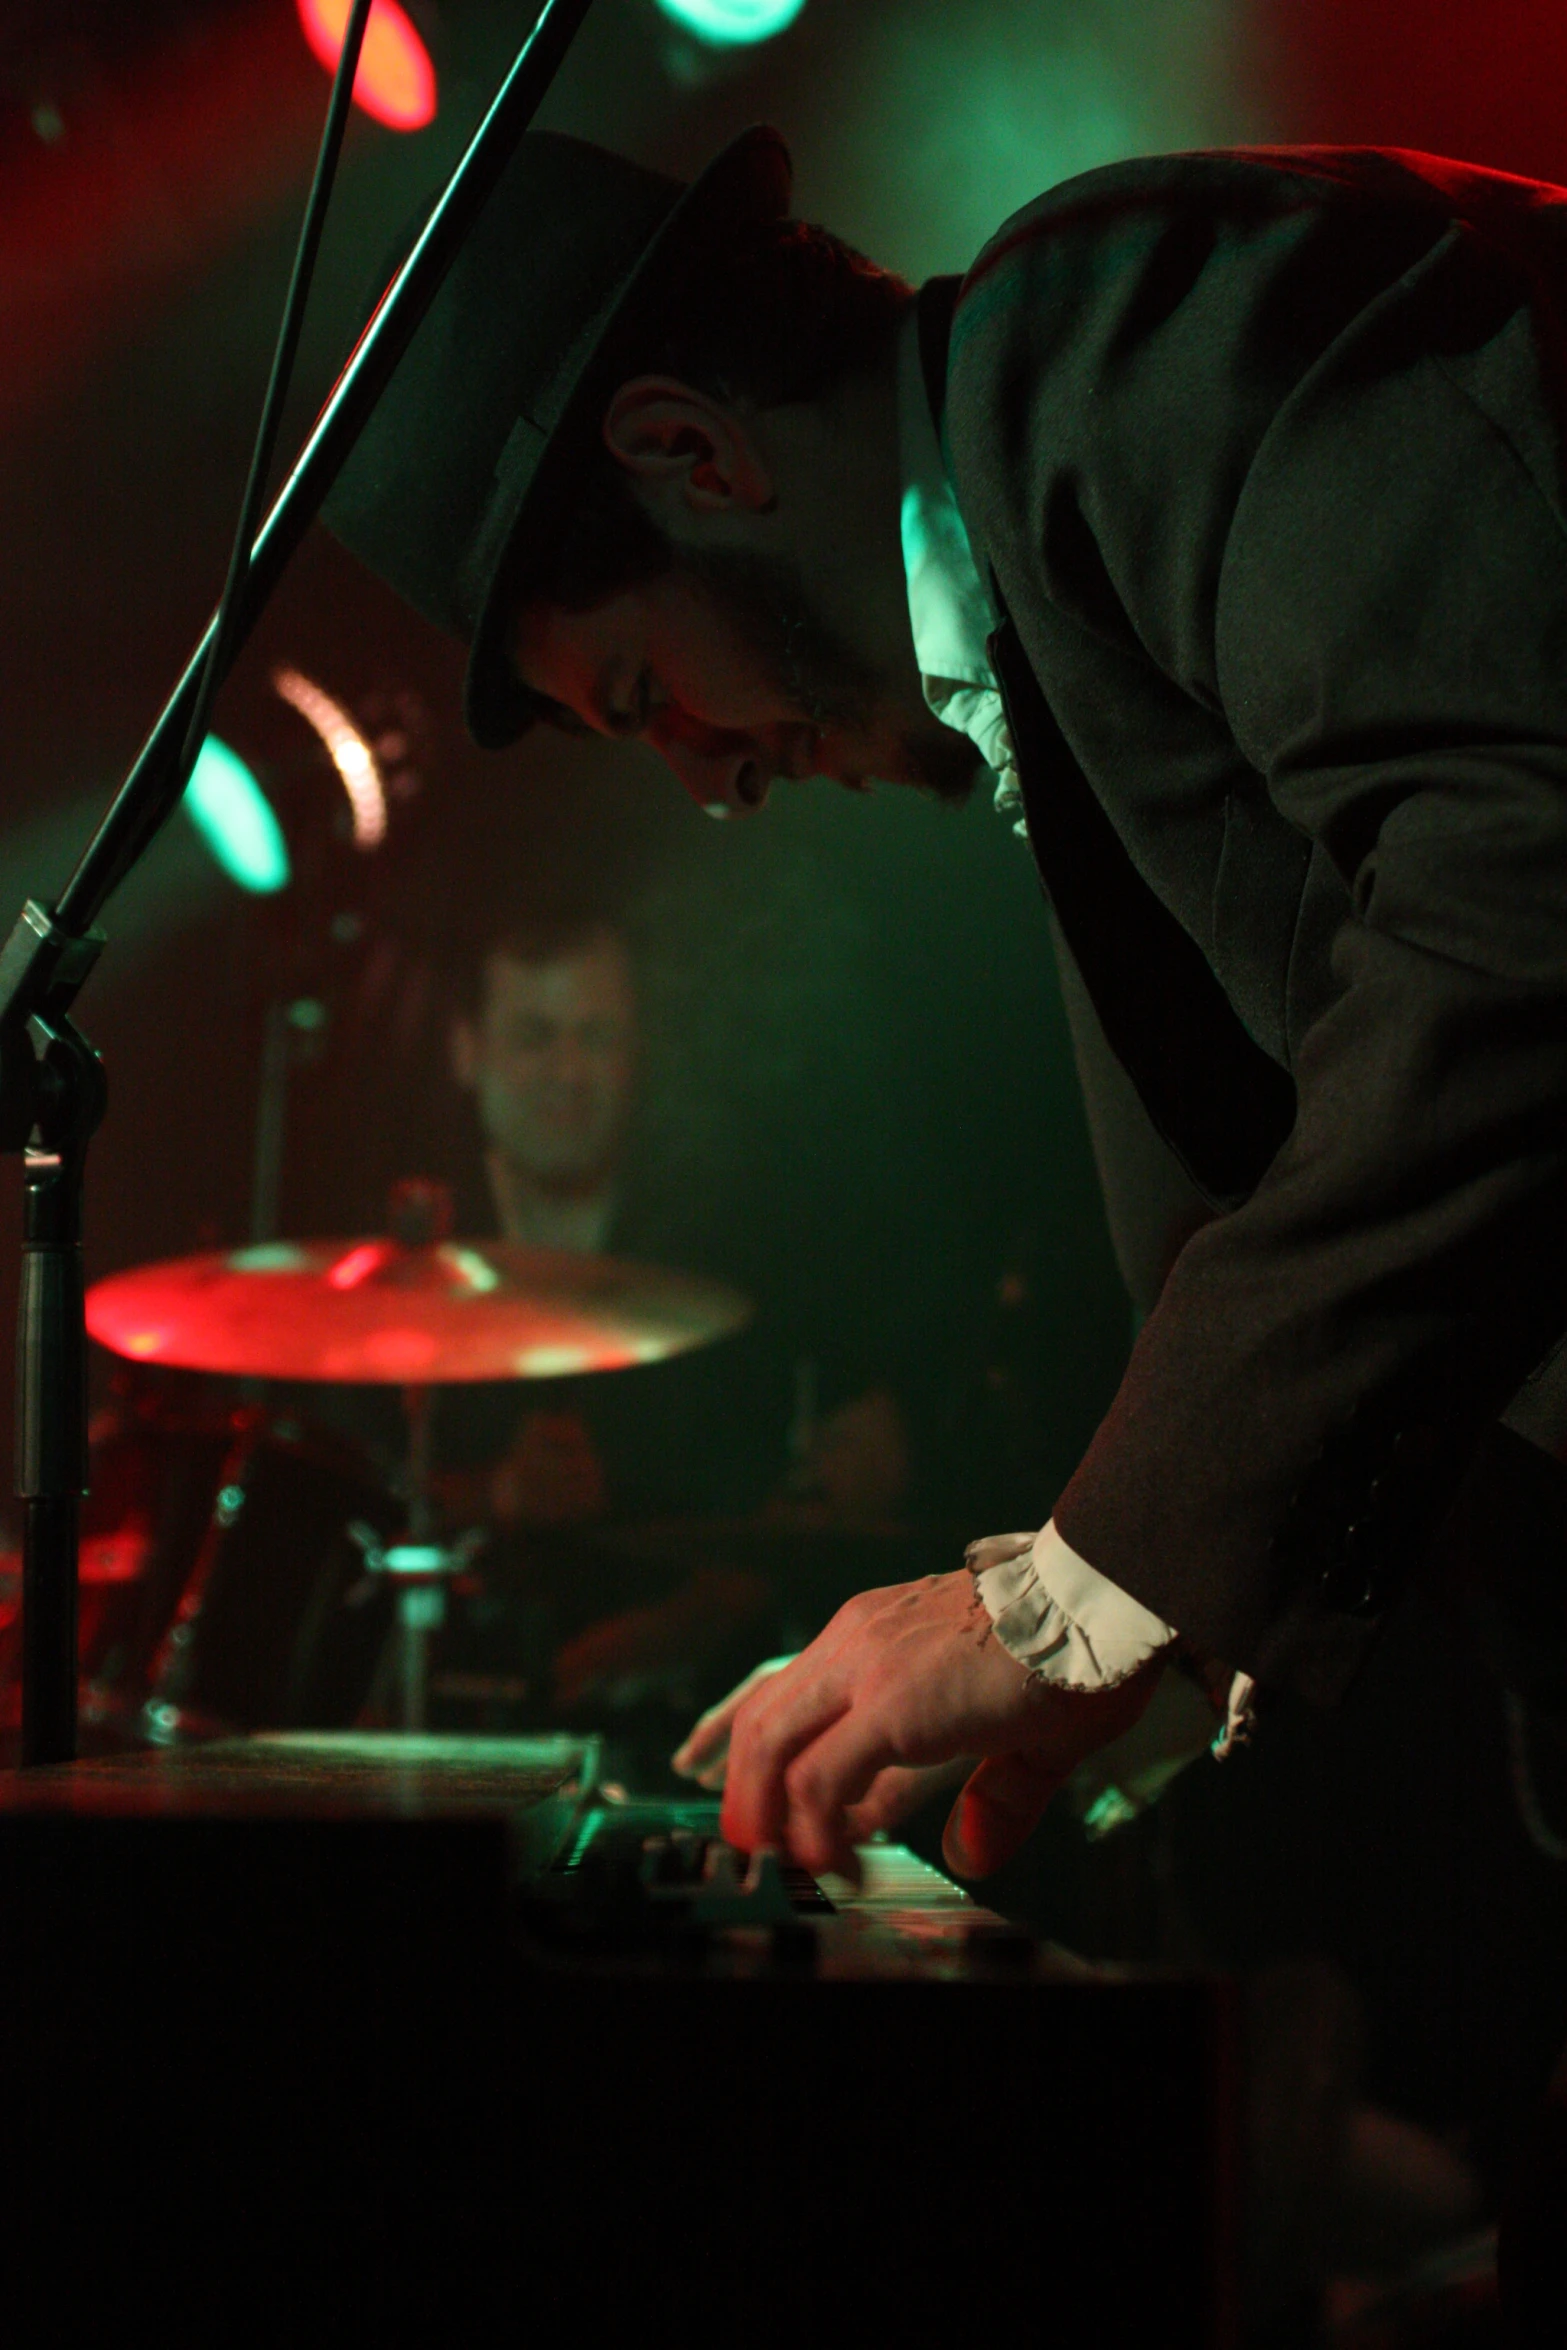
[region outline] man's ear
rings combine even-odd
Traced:
[[[473,1025],[466,1017],[458,1016],[451,1023],[448,1038],[450,1070],[454,1081],[463,1090],[472,1090],[476,1083],[478,1054],[477,1039]]]
[[[750,429],[733,410],[671,377],[643,376],[622,384],[609,403],[603,423],[604,443],[619,461],[650,488],[676,493],[693,513],[766,512],[777,498],[771,472]]]

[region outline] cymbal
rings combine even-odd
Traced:
[[[108,1277],[87,1293],[87,1329],[107,1349],[134,1360],[238,1376],[327,1382],[413,1385],[573,1376],[657,1362],[728,1334],[749,1320],[751,1307],[739,1293],[717,1282],[602,1256],[527,1249],[493,1241],[449,1241],[412,1249],[384,1237],[279,1243],[163,1261]]]

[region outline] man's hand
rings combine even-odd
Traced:
[[[751,1686],[733,1712],[722,1819],[724,1838],[744,1850],[778,1846],[815,1873],[857,1874],[852,1843],[876,1824],[879,1803],[896,1801],[906,1773],[927,1773],[963,1757],[980,1757],[949,1819],[942,1850],[950,1866],[967,1877],[988,1874],[1020,1848],[1056,1790],[1087,1755],[1131,1726],[1151,1698],[1161,1661],[1156,1658],[1116,1688],[1091,1693],[1057,1690],[1029,1676],[1001,1646],[966,1569],[866,1593],[850,1601],[800,1657]]]
[[[900,1823],[943,1787],[955,1784],[970,1771],[970,1758],[961,1755],[944,1764],[923,1768],[889,1768],[879,1773],[860,1802],[849,1809],[845,1818],[853,1842],[861,1842]],[[796,1661],[791,1654],[762,1661],[716,1705],[705,1712],[670,1761],[672,1769],[712,1792],[725,1785],[732,1727],[742,1705],[758,1686]]]

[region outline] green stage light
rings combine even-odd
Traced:
[[[805,0],[657,0],[663,13],[701,40],[714,46],[732,47],[762,42],[785,30],[801,12]]]
[[[184,810],[222,871],[241,888],[255,894],[273,893],[288,885],[291,867],[284,835],[258,781],[242,760],[217,737],[208,736],[198,757],[183,799]]]

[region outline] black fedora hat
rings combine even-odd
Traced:
[[[788,213],[791,183],[789,152],[777,132],[757,127],[739,137],[689,186],[583,141],[550,132],[527,135],[477,221],[325,504],[322,519],[347,548],[421,613],[470,647],[464,707],[469,730],[482,747],[500,748],[523,732],[535,713],[512,668],[505,638],[515,596],[566,491],[573,451],[580,453],[614,387],[616,360],[704,254]]]

